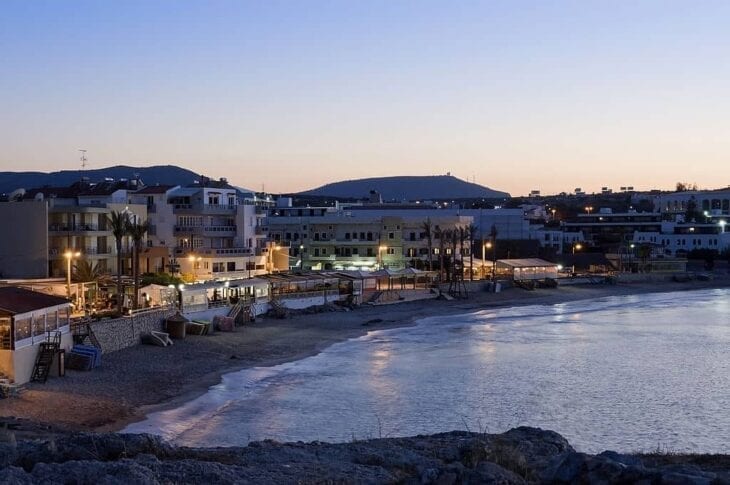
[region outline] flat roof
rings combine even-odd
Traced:
[[[0,312],[12,315],[25,313],[46,308],[62,305],[70,305],[69,301],[65,298],[29,290],[18,287],[9,286],[0,288]]]

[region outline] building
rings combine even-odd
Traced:
[[[403,210],[381,209],[353,210],[355,207],[339,208],[318,207],[314,208],[280,207],[272,210],[267,222],[267,231],[271,240],[283,248],[288,248],[294,263],[293,267],[305,270],[373,270],[381,268],[401,269],[407,267],[424,266],[429,258],[428,243],[423,225],[427,220],[431,221],[434,234],[432,241],[432,259],[437,262],[440,242],[435,236],[437,231],[464,228],[473,223],[473,218],[435,209],[427,210]],[[468,257],[469,251],[467,242],[461,252]],[[444,243],[445,251],[450,254],[450,243]]]
[[[188,282],[249,277],[269,271],[271,258],[262,225],[266,214],[267,201],[258,199],[252,194],[243,193],[224,179],[214,180],[202,177],[198,182],[185,187],[147,187],[133,194],[132,199],[148,208],[149,219],[152,226],[148,241],[148,249],[153,260],[142,271],[166,269],[169,273],[178,273]]]
[[[46,342],[51,334],[60,333],[60,348],[67,350],[72,347],[72,337],[70,331],[71,304],[64,298],[15,287],[0,287],[0,373],[11,379],[17,384],[23,384],[30,380],[41,343]],[[58,363],[55,361],[53,368],[57,368]]]
[[[694,210],[701,213],[706,216],[730,216],[730,188],[728,189],[701,191],[683,191],[657,194],[653,196],[654,207],[655,211],[665,215],[680,215],[685,214],[694,204]]]
[[[4,278],[41,278],[66,276],[69,264],[68,257],[79,257],[91,261],[101,272],[117,272],[116,248],[108,218],[113,211],[127,212],[130,216],[144,220],[147,216],[146,206],[131,203],[129,194],[139,189],[139,181],[122,180],[118,181],[106,180],[95,184],[84,179],[68,187],[45,187],[18,192],[17,198],[7,202],[0,202],[0,214],[4,223],[12,225],[14,231],[7,231],[9,237],[0,238],[0,272]],[[130,241],[125,237],[123,248],[123,272],[131,273]]]

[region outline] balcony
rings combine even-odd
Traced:
[[[76,252],[81,252],[83,256],[108,255],[112,255],[112,247],[111,246],[107,247],[97,247],[75,248],[49,248],[49,256],[54,257],[62,257],[67,251]]]
[[[217,214],[228,215],[235,214],[237,210],[237,205],[221,204],[201,204],[174,204],[174,213],[185,214],[208,214],[213,215]]]
[[[226,236],[235,235],[236,231],[236,225],[232,226],[174,226],[174,233],[187,234],[203,234],[213,236]]]
[[[99,226],[98,224],[90,223],[78,223],[74,224],[64,223],[52,223],[48,225],[49,232],[87,232],[106,231],[110,230],[104,226]]]
[[[211,248],[207,247],[195,248],[195,249],[187,247],[179,247],[174,250],[177,255],[190,255],[209,256],[213,257],[218,256],[251,256],[254,254],[253,249],[244,247],[222,248]]]

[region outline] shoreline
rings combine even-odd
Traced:
[[[449,301],[431,299],[374,306],[365,306],[349,311],[296,315],[287,319],[261,319],[232,333],[217,333],[212,336],[191,336],[167,348],[139,345],[103,356],[101,368],[88,372],[69,371],[65,378],[52,378],[45,384],[32,383],[19,397],[0,401],[0,421],[12,417],[64,431],[116,432],[133,423],[141,421],[150,413],[175,408],[204,394],[226,374],[256,367],[270,367],[314,356],[335,343],[361,337],[372,331],[414,326],[421,318],[472,313],[479,310],[512,306],[549,305],[604,297],[678,291],[687,291],[730,287],[730,278],[723,277],[712,281],[632,283],[612,285],[580,285],[530,291],[512,288],[497,294],[482,292],[470,294],[470,299]]]

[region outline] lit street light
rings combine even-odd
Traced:
[[[69,250],[64,253],[64,257],[66,258],[67,264],[67,297],[70,301],[71,297],[71,263],[72,259],[76,259],[80,257],[81,253],[77,251],[75,252]]]

